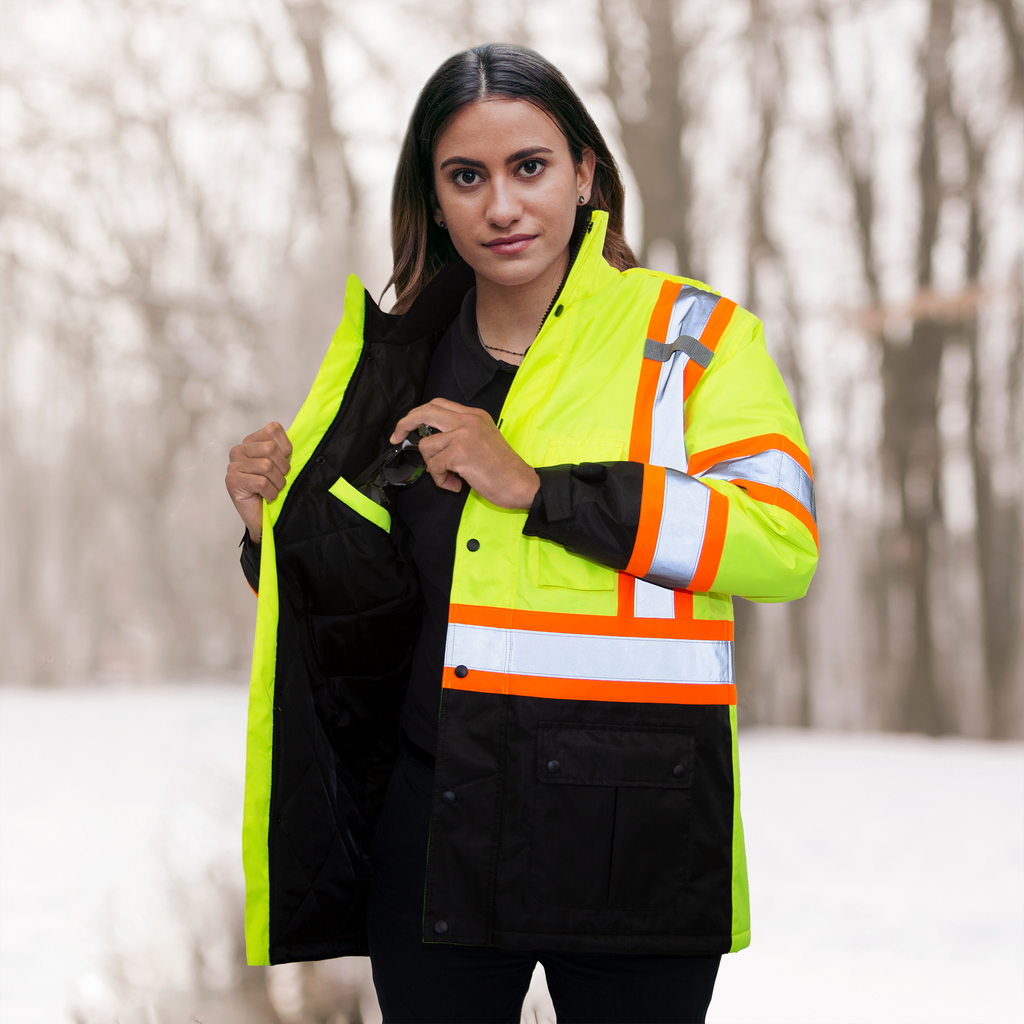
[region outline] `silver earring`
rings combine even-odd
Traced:
[[[446,222],[442,219],[439,223],[439,226],[442,230],[446,230],[447,228]]]
[[[578,198],[579,204],[582,205],[585,203],[585,197],[581,194]]]

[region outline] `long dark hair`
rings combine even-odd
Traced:
[[[392,194],[392,242],[394,266],[387,288],[394,283],[397,299],[393,312],[404,313],[433,276],[458,255],[447,233],[434,222],[433,146],[454,115],[467,104],[486,98],[509,98],[529,101],[550,115],[565,136],[575,164],[580,164],[585,149],[592,149],[596,156],[596,169],[589,205],[610,214],[603,254],[610,264],[621,271],[638,264],[623,235],[624,190],[618,167],[592,117],[560,71],[536,52],[520,46],[492,43],[461,52],[446,60],[427,82],[416,103],[402,147]]]

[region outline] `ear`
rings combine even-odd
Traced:
[[[441,227],[444,221],[443,213],[439,207],[434,207],[434,220],[437,225]]]
[[[576,170],[577,194],[583,196],[586,202],[590,202],[594,180],[596,165],[596,155],[593,149],[589,148],[583,151],[582,159]]]

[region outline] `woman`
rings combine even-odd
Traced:
[[[697,283],[638,268],[622,235],[623,191],[618,171],[597,127],[560,73],[531,50],[492,44],[456,55],[435,72],[419,98],[402,151],[393,196],[396,309],[383,315],[353,277],[348,281],[343,318],[308,399],[288,432],[271,423],[232,450],[226,485],[247,528],[242,566],[260,596],[250,706],[245,832],[249,962],[269,963],[369,952],[386,1021],[515,1021],[535,963],[542,962],[560,1021],[703,1021],[721,954],[748,945],[749,929],[737,769],[731,594],[771,602],[803,596],[818,553],[810,470],[800,426],[754,317]],[[416,480],[411,434],[427,473]]]

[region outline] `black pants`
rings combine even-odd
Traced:
[[[560,953],[541,950],[526,953],[490,948],[424,944],[421,939],[426,859],[433,773],[403,751],[390,787],[372,851],[375,875],[369,899],[368,930],[374,980],[386,1024],[405,1022],[517,1022],[536,962],[543,964],[559,1024],[610,1022],[704,1022],[721,957],[702,957]]]

